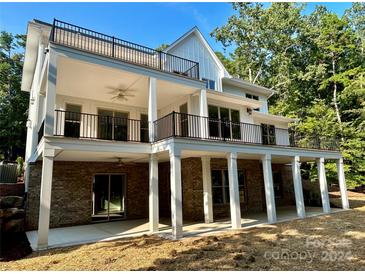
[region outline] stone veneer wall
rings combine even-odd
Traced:
[[[72,225],[87,224],[91,222],[92,202],[92,184],[94,175],[100,173],[125,173],[127,177],[127,194],[126,198],[127,218],[129,219],[142,218],[148,216],[148,164],[128,164],[121,166],[115,163],[99,162],[68,162],[54,161],[51,203],[50,226],[54,227]],[[30,175],[26,215],[26,226],[28,230],[38,228],[39,200],[42,162],[38,162],[30,167]]]
[[[52,189],[50,226],[54,227],[71,225],[86,224],[91,223],[92,201],[92,183],[94,175],[100,173],[125,173],[127,177],[127,195],[126,199],[127,219],[148,218],[148,164],[127,164],[121,167],[114,163],[86,162],[65,162],[55,161]],[[204,221],[203,202],[202,167],[200,158],[188,158],[182,160],[183,216],[184,220]],[[260,161],[238,159],[238,169],[244,169],[247,186],[247,203],[241,205],[242,215],[248,212],[265,210],[265,201],[262,168]],[[39,202],[42,162],[38,162],[30,166],[30,176],[26,215],[26,223],[27,229],[36,229],[38,225]],[[161,218],[170,218],[170,167],[169,162],[159,163],[159,206]],[[277,206],[295,204],[290,166],[274,164],[272,169],[281,171],[283,181],[284,197],[276,201]],[[229,217],[229,204],[224,205],[213,205],[214,218],[220,218]],[[211,159],[211,169],[227,169],[227,159]]]

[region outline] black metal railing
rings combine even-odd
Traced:
[[[55,115],[54,136],[60,136],[76,138],[101,139],[106,140],[124,141],[143,142],[149,142],[148,127],[148,122],[146,121],[137,120],[120,117],[107,116],[92,114],[67,111],[59,110],[55,110]]]
[[[122,61],[139,65],[195,79],[199,79],[199,63],[197,62],[159,51],[140,45],[94,31],[54,19],[50,40],[54,43],[109,57],[117,59]]]
[[[285,129],[272,126],[267,126],[223,120],[182,113],[172,112],[154,122],[154,138],[156,142],[170,137],[180,137],[196,139],[211,140],[242,143],[282,146],[317,149],[332,150],[338,150],[338,141],[334,138],[329,136],[325,137],[316,135],[308,137],[305,137],[293,129]]]
[[[44,120],[43,120],[40,127],[38,131],[38,145],[39,143],[43,137],[44,135]]]

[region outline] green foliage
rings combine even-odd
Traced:
[[[304,5],[295,3],[273,3],[265,9],[261,3],[232,3],[235,14],[228,19],[225,25],[214,30],[211,35],[226,47],[234,45],[235,50],[228,58],[221,54],[217,55],[227,67],[229,72],[251,82],[277,90],[277,94],[271,97],[270,111],[275,114],[298,118],[299,122],[297,128],[305,137],[303,142],[311,142],[315,132],[325,136],[337,136],[341,143],[341,150],[345,158],[345,168],[348,186],[354,186],[365,182],[365,36],[365,3],[353,3],[352,7],[346,11],[342,17],[330,12],[324,6],[318,6],[309,16],[303,13]],[[330,179],[336,177],[336,169],[334,164],[327,164]],[[316,172],[312,165],[305,165],[308,172],[314,179]]]
[[[20,155],[24,156],[26,133],[26,126],[28,103],[28,95],[20,90],[23,62],[23,53],[19,53],[18,50],[22,50],[25,44],[25,35],[19,35],[13,36],[12,34],[5,32],[1,32],[0,35],[0,158],[8,160],[15,160]]]
[[[162,51],[169,47],[169,44],[166,44],[164,43],[162,44],[158,47],[155,49],[158,51]]]

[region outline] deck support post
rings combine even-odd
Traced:
[[[180,151],[175,149],[171,149],[170,154],[170,178],[171,200],[171,213],[172,231],[172,235],[173,239],[180,239],[183,235],[183,227],[182,204],[182,197],[181,174],[181,160]]]
[[[292,171],[294,188],[296,205],[297,215],[300,218],[305,218],[305,207],[303,193],[302,185],[302,181],[300,167],[300,157],[298,156],[294,156],[292,160]]]
[[[326,178],[325,166],[324,161],[325,163],[324,157],[316,159],[317,163],[318,175],[320,187],[321,196],[323,211],[325,213],[330,213],[330,205],[329,201],[328,188]]]
[[[55,154],[55,150],[51,149],[44,149],[43,153],[42,172],[41,182],[40,197],[39,217],[38,230],[38,238],[37,249],[47,248],[48,244],[48,239],[50,220],[51,195],[52,188],[53,170],[53,163]]]
[[[208,137],[208,111],[207,94],[206,89],[201,89],[199,93],[199,113],[201,121],[200,134],[200,138],[204,139]]]
[[[204,211],[204,215],[205,223],[212,223],[213,221],[213,217],[212,188],[211,175],[210,162],[210,158],[208,157],[203,157],[201,158],[202,162],[202,170],[203,190]]]
[[[345,179],[344,168],[343,159],[342,157],[336,161],[338,176],[339,186],[340,188],[342,205],[343,209],[349,209],[349,203],[348,199],[347,190]]]
[[[156,154],[150,154],[149,163],[149,229],[151,233],[158,232],[159,228],[159,207],[158,184],[158,159]]]
[[[276,212],[275,199],[273,184],[272,168],[271,163],[271,155],[267,154],[262,157],[262,162],[264,181],[265,194],[266,204],[267,211],[268,223],[275,223],[277,220]]]
[[[227,155],[228,167],[229,186],[230,204],[231,220],[232,228],[235,229],[241,228],[241,213],[240,209],[239,190],[238,180],[237,159],[237,154],[236,152],[232,152]]]
[[[156,78],[150,77],[149,80],[149,88],[148,107],[148,120],[149,138],[149,142],[153,142],[155,138],[154,125],[154,121],[158,120],[157,119],[157,96],[156,92],[157,82]]]

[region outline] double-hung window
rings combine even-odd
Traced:
[[[215,81],[210,79],[204,78],[201,79],[206,83],[206,88],[211,90],[215,90]]]
[[[262,143],[266,145],[275,145],[276,143],[276,139],[275,126],[273,125],[265,124],[261,124],[262,138]]]
[[[81,116],[81,106],[79,105],[67,104],[66,106],[65,119],[64,132],[64,136],[69,137],[73,137],[77,138],[80,137]]]
[[[259,96],[250,94],[248,93],[246,93],[246,98],[247,98],[259,101]],[[260,111],[260,108],[255,108],[257,109],[253,109],[256,111]]]
[[[212,188],[213,204],[225,204],[229,203],[230,199],[229,191],[228,170],[224,169],[213,169],[211,172],[212,184]],[[245,178],[243,170],[238,170],[238,177],[239,189],[240,203],[246,203],[246,195]]]

